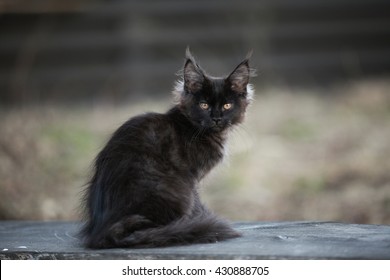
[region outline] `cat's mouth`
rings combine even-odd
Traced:
[[[221,132],[226,129],[229,125],[222,122],[218,122],[212,121],[211,122],[201,121],[200,124],[203,129],[213,132]]]
[[[227,126],[225,124],[221,123],[216,123],[214,122],[210,124],[209,129],[215,132],[220,132],[226,129]]]

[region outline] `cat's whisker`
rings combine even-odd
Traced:
[[[189,140],[189,145],[191,145],[195,142],[197,138],[199,133],[200,133],[200,129],[196,128],[195,128],[191,137],[190,142]]]
[[[196,142],[203,134],[205,130],[205,129],[206,128],[202,127],[198,129],[194,138],[193,137],[193,142]]]

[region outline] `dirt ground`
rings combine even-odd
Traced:
[[[366,80],[335,86],[329,89],[312,89],[267,88],[257,91],[255,100],[249,111],[246,122],[232,133],[229,143],[229,157],[202,184],[201,196],[215,212],[232,220],[327,220],[358,223],[390,224],[390,80]],[[111,133],[129,117],[147,111],[163,112],[170,107],[170,99],[160,101],[146,101],[117,106],[112,104],[24,106],[0,109],[0,219],[74,220],[80,218],[79,207],[83,187],[88,180],[92,161]]]

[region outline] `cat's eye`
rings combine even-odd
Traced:
[[[209,108],[209,104],[205,103],[206,102],[201,102],[199,105],[201,109],[206,110]]]
[[[228,110],[232,108],[233,106],[233,104],[231,103],[227,103],[223,105],[223,109],[226,110]]]

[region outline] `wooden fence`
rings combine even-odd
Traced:
[[[227,74],[245,55],[250,48],[254,50],[252,65],[257,68],[260,75],[257,80],[258,84],[273,83],[327,83],[341,80],[373,75],[386,75],[390,73],[390,0],[317,0],[297,0],[293,1],[277,0],[242,1],[226,0],[207,1],[171,0],[160,1],[156,0],[71,1],[66,5],[44,0],[41,5],[11,4],[0,6],[0,103],[38,102],[47,101],[112,100],[116,101],[148,95],[166,94],[172,87],[176,72],[182,67],[185,48],[189,45],[204,68],[212,74]]]

